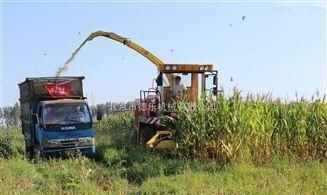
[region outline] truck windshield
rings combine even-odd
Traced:
[[[75,103],[64,103],[60,104],[51,104],[45,105],[43,113],[43,122],[45,125],[50,124],[68,124],[85,123],[89,123],[91,122],[91,118],[87,105],[82,103],[77,104]]]

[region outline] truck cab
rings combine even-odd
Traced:
[[[48,156],[56,154],[73,154],[77,152],[84,154],[88,154],[95,153],[95,146],[94,131],[92,125],[92,117],[86,101],[83,96],[82,83],[83,77],[61,77],[57,78],[49,77],[43,78],[27,78],[24,83],[19,84],[21,95],[20,101],[21,105],[22,132],[24,136],[26,148],[26,153],[33,157],[38,150],[42,156]]]

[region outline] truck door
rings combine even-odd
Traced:
[[[37,143],[41,143],[42,140],[41,133],[40,129],[41,125],[40,123],[42,123],[42,113],[43,109],[42,105],[39,105],[37,108],[36,116],[34,120],[35,120],[34,123],[34,129],[37,142]]]

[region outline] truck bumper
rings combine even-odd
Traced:
[[[64,148],[48,149],[42,149],[41,152],[42,155],[45,156],[59,155],[68,154],[80,153],[85,154],[94,154],[96,149],[95,150],[95,146],[87,146],[85,147]]]

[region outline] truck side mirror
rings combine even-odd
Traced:
[[[213,85],[217,86],[218,84],[218,79],[217,75],[214,75],[213,78]]]
[[[33,123],[39,123],[39,119],[37,114],[33,113],[35,114],[30,115],[32,116],[32,119]]]
[[[100,110],[97,111],[97,116],[96,117],[98,121],[101,121],[103,117],[103,112]]]
[[[157,86],[163,86],[163,74],[161,71],[156,79]]]

